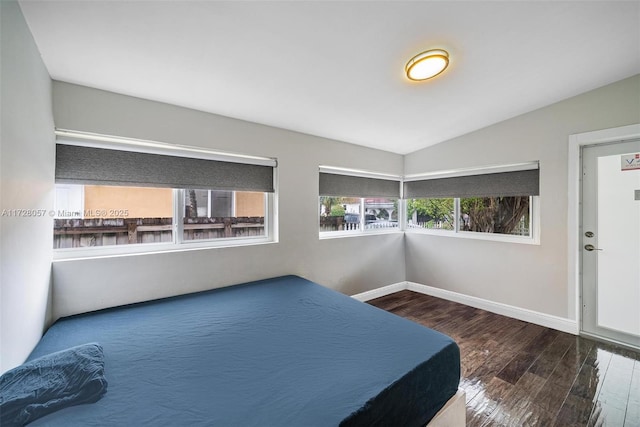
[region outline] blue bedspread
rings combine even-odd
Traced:
[[[296,276],[289,276],[60,319],[47,332],[33,352],[31,358],[90,341],[100,342],[104,349],[105,369],[109,382],[109,392],[97,403],[64,409],[40,419],[31,425],[72,426],[177,425],[192,426],[327,426],[380,425],[419,426],[427,422],[457,390],[460,372],[459,349],[449,337]]]
[[[7,427],[24,425],[48,414],[64,408],[98,401],[107,392],[107,382],[104,375],[103,347],[95,343],[90,343],[46,355],[19,366],[7,372],[0,377],[0,425]]]

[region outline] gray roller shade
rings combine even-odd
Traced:
[[[319,196],[337,196],[360,197],[375,197],[400,198],[400,186],[399,181],[388,180],[372,178],[326,173],[321,172],[319,176]]]
[[[509,196],[534,196],[539,195],[539,169],[476,175],[411,181],[404,183],[404,198],[410,198],[488,197]]]
[[[194,158],[106,149],[62,144],[57,144],[56,153],[56,183],[99,185],[132,186],[249,191],[273,192],[273,167]]]

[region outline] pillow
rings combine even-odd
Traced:
[[[104,357],[102,348],[97,342],[74,347],[35,359],[8,371],[0,377],[0,426],[21,426],[60,409],[80,404],[97,402],[106,392],[107,382],[104,376]]]

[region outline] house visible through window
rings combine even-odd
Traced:
[[[173,196],[171,188],[156,188],[90,185],[58,185],[56,187],[56,217],[54,221],[54,249],[69,248],[169,242],[173,241]],[[64,200],[57,196],[65,191],[67,196]],[[75,199],[69,199],[70,194]]]
[[[241,192],[206,190],[184,190],[185,208],[183,223],[184,241],[261,236],[265,236],[265,194],[261,192]]]
[[[261,192],[242,192],[207,190],[178,190],[163,188],[81,185],[57,185],[54,225],[54,249],[156,243],[172,243],[174,239],[174,207],[175,193],[184,195],[185,201],[184,208],[182,241],[265,236],[265,216],[266,194]]]
[[[338,171],[333,168],[321,167],[319,177],[319,230],[322,235],[328,236],[332,234],[354,234],[376,230],[399,230],[398,218],[400,189],[400,177],[387,177],[381,178],[372,173],[356,175],[347,173],[343,170]]]
[[[343,197],[320,196],[319,202],[320,208],[320,232],[335,231],[356,231],[378,229],[394,229],[399,227],[398,220],[398,198],[365,198]]]
[[[255,163],[244,163],[235,158],[212,159],[120,150],[58,142],[56,157],[56,201],[54,223],[54,249],[101,247],[147,246],[151,244],[168,245],[250,239],[269,239],[269,224],[272,206],[274,160],[258,158]]]

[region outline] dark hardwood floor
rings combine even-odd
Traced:
[[[466,391],[467,426],[601,426],[640,427],[640,353],[550,329],[437,298],[408,291],[402,291],[368,302],[373,305],[449,335],[458,343],[461,351],[461,388]]]

